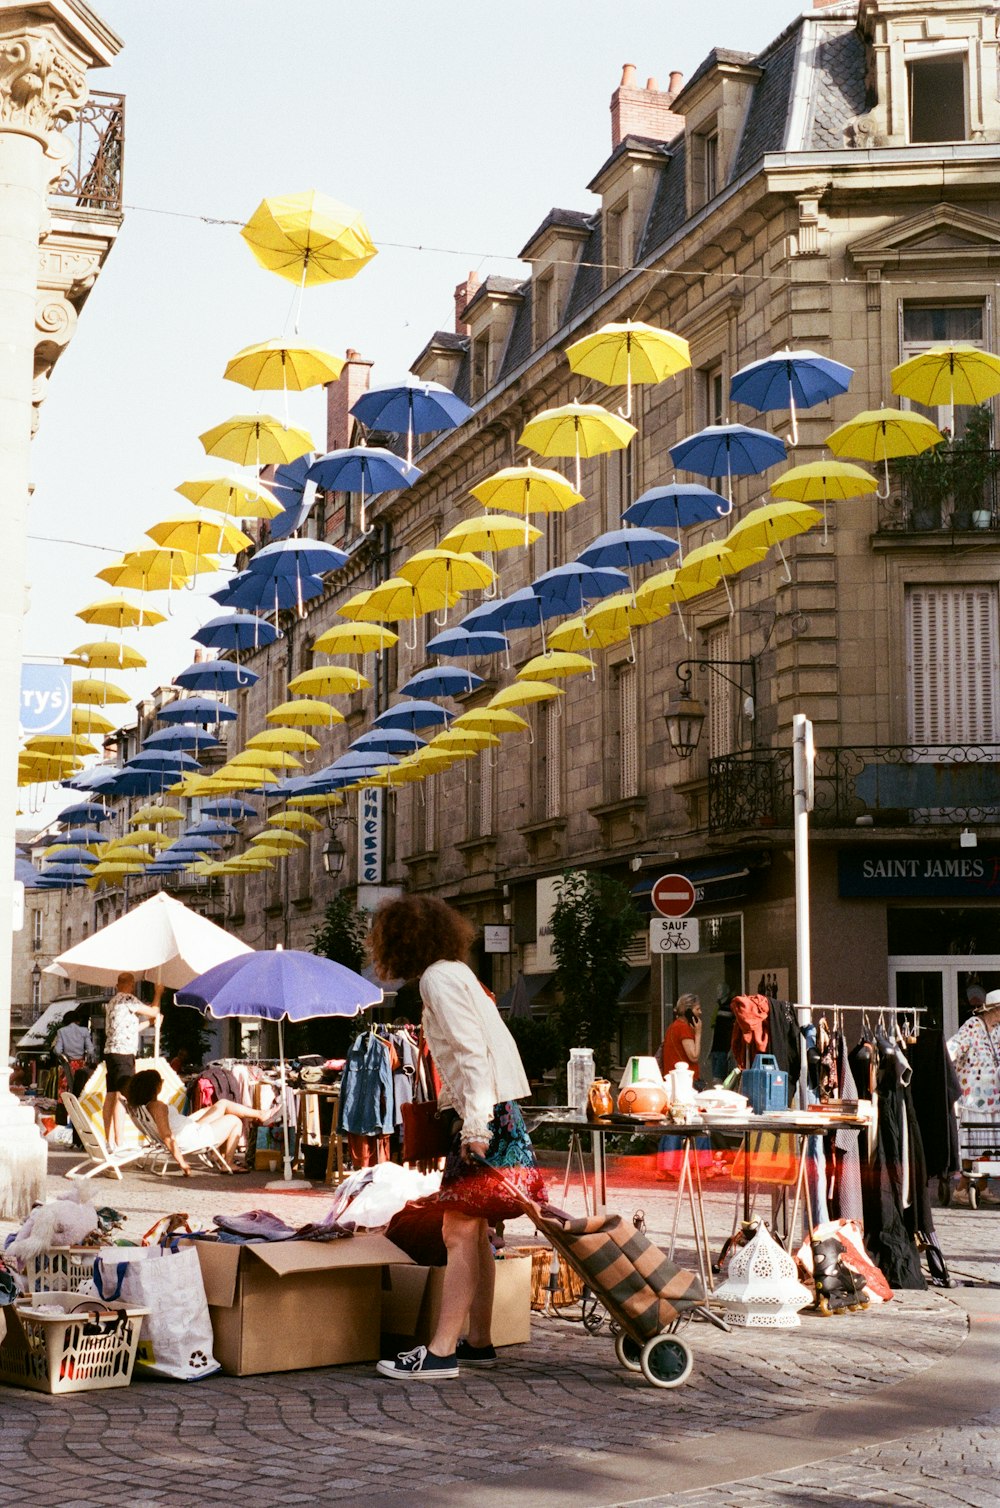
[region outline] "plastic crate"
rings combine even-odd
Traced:
[[[89,1247],[51,1248],[37,1254],[25,1263],[25,1278],[28,1292],[62,1292],[77,1293],[84,1283],[92,1279],[95,1259],[101,1250]]]
[[[119,1305],[98,1305],[102,1310],[113,1309],[115,1314],[87,1312],[87,1300],[65,1292],[37,1292],[7,1308],[7,1332],[0,1344],[0,1382],[52,1395],[129,1386],[134,1368],[143,1318],[149,1313],[148,1309]],[[123,1324],[118,1317],[122,1311],[127,1317]]]

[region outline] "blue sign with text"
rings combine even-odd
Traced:
[[[70,735],[72,726],[72,706],[71,697],[72,673],[70,667],[53,665],[21,664],[20,729],[23,736],[55,736]]]

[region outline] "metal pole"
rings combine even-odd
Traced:
[[[813,805],[814,756],[813,728],[811,722],[804,714],[795,714],[793,721],[793,783],[796,934],[797,1014],[800,1027],[807,1025],[811,1019],[811,934],[808,842],[809,838],[809,814]],[[807,1067],[803,1053],[799,1087],[800,1105],[804,1108]]]

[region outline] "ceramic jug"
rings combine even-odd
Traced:
[[[691,1103],[695,1097],[693,1069],[689,1065],[677,1064],[667,1077],[668,1094],[669,1104],[674,1105]]]
[[[587,1111],[588,1119],[602,1118],[611,1115],[614,1109],[614,1103],[612,1095],[610,1081],[602,1079],[595,1079],[592,1083],[588,1092]]]

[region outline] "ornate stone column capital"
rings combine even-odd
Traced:
[[[87,57],[69,43],[57,26],[12,24],[0,15],[0,130],[13,130],[35,136],[47,145],[49,132],[71,122],[88,97],[87,74]]]

